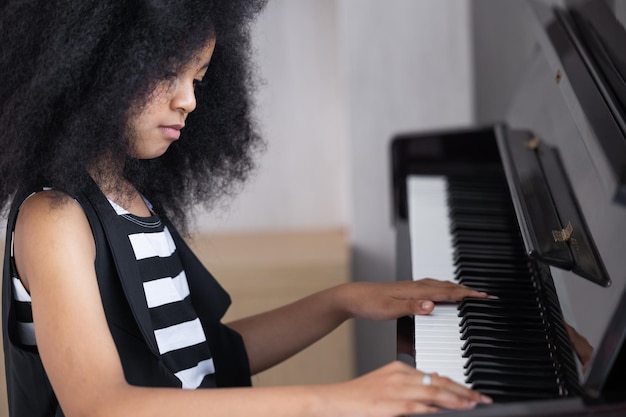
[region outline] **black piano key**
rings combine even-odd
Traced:
[[[525,297],[527,301],[532,301],[535,305],[539,305],[540,303],[536,293],[536,288],[523,282],[521,282],[515,277],[482,277],[467,275],[463,275],[456,281],[459,283],[472,288],[480,287],[493,290],[498,290],[506,292],[513,292],[518,291],[518,295],[510,298],[516,298]]]
[[[509,313],[489,311],[491,312],[468,312],[460,316],[461,318],[459,323],[462,327],[466,323],[471,323],[471,320],[478,318],[492,321],[493,323],[530,324],[534,324],[544,326],[544,321],[542,317],[522,317]]]
[[[507,383],[507,386],[521,386],[541,390],[545,389],[558,391],[558,386],[554,372],[548,372],[532,373],[522,370],[518,370],[511,372],[510,370],[496,369],[492,368],[490,369],[474,370],[468,373],[466,378],[466,382],[472,384],[488,384],[497,381],[503,381]]]
[[[453,259],[457,265],[467,263],[479,263],[486,266],[493,264],[496,265],[503,265],[509,267],[515,267],[519,269],[526,270],[526,264],[512,257],[508,254],[486,253],[472,253],[459,251],[453,254]]]
[[[509,246],[497,247],[493,247],[493,245],[473,244],[463,244],[453,250],[453,255],[457,257],[461,255],[479,255],[492,256],[505,257],[508,259],[519,259],[519,255],[518,248]]]
[[[475,298],[467,298],[460,301],[457,305],[458,315],[461,317],[466,314],[485,312],[493,314],[494,318],[503,317],[515,316],[519,315],[525,319],[535,317],[541,319],[542,312],[535,299],[525,299],[517,297],[508,297],[504,296],[495,300],[498,303],[489,303],[483,301],[491,301],[491,299]]]
[[[459,280],[459,283],[476,290],[486,292],[489,294],[497,296],[506,301],[507,298],[516,299],[520,297],[526,297],[528,302],[538,303],[538,299],[532,289],[521,287],[512,286],[507,288],[497,284],[488,283],[472,281]]]
[[[473,370],[488,369],[498,369],[515,373],[520,372],[526,372],[534,374],[547,374],[556,376],[556,373],[553,362],[537,363],[526,361],[509,360],[502,358],[495,358],[490,360],[484,359],[476,359],[470,362],[468,361],[465,367],[465,374],[467,374]]]
[[[555,349],[559,352],[560,361],[567,369],[570,373],[574,374],[578,373],[577,369],[577,365],[574,356],[574,350],[572,346],[572,342],[569,336],[563,336],[556,332],[555,340],[556,338]]]
[[[473,312],[492,312],[495,314],[502,314],[507,312],[507,311],[520,317],[535,317],[540,314],[535,303],[524,300],[510,300],[506,303],[501,301],[499,304],[494,303],[482,302],[488,300],[464,299],[459,304],[458,308],[461,315]]]
[[[458,280],[459,283],[471,288],[484,288],[486,292],[499,291],[505,294],[511,294],[511,297],[499,297],[506,301],[510,299],[516,299],[521,297],[525,297],[527,301],[532,302],[536,305],[540,304],[539,299],[534,288],[522,284],[514,280],[509,280],[493,278],[485,279],[477,279],[473,277],[463,277]]]
[[[516,234],[512,233],[511,229],[504,230],[500,230],[496,228],[483,228],[475,224],[471,225],[464,225],[464,224],[452,221],[450,222],[449,231],[456,235],[455,237],[462,240],[466,238],[479,237],[484,237],[503,238],[511,244],[519,242],[516,238]]]
[[[459,281],[463,280],[468,281],[474,280],[478,282],[499,284],[503,286],[515,286],[525,288],[537,289],[532,283],[527,282],[526,276],[523,274],[510,273],[506,274],[494,270],[492,274],[486,271],[476,270],[472,267],[463,267],[456,269],[460,271],[457,276],[457,280]]]
[[[546,367],[553,367],[555,362],[551,359],[539,359],[524,355],[510,355],[501,352],[497,355],[490,353],[475,352],[471,354],[466,366],[467,369],[472,362],[504,362],[512,364],[518,364],[522,366],[529,366],[527,365]]]
[[[454,227],[458,227],[462,229],[468,229],[488,230],[511,231],[515,230],[513,225],[499,217],[480,216],[480,217],[461,214],[461,215],[456,216],[454,220],[449,223]]]
[[[510,246],[498,246],[483,244],[466,244],[464,243],[455,248],[454,252],[454,256],[462,254],[474,254],[495,255],[511,257],[518,257],[519,252],[519,248]]]
[[[546,344],[546,335],[544,329],[516,329],[511,326],[510,328],[498,328],[494,326],[487,326],[467,325],[461,332],[461,340],[471,340],[472,337],[486,337],[502,340],[513,340],[532,341],[537,344],[544,345]]]
[[[542,395],[541,393],[513,393],[503,390],[498,387],[484,386],[480,386],[480,392],[492,398],[495,403],[505,403],[512,402],[525,401],[537,399],[543,399],[554,398],[555,396],[547,393]]]
[[[495,381],[492,383],[478,383],[472,384],[472,388],[477,390],[484,394],[489,396],[496,402],[508,402],[525,401],[531,399],[543,399],[554,398],[560,395],[560,391],[558,387],[555,387],[554,390],[540,390],[524,389],[528,387],[520,387],[512,386],[505,382]]]
[[[465,321],[460,327],[461,334],[470,328],[482,328],[489,329],[492,331],[533,331],[541,333],[545,333],[545,326],[541,323],[529,323],[525,322],[513,324],[507,321],[498,322],[493,320],[478,319],[474,319],[469,321]]]
[[[492,285],[495,287],[514,289],[527,290],[536,295],[536,288],[533,284],[514,276],[484,276],[481,274],[473,274],[465,273],[458,276],[458,281],[470,285],[474,284],[477,285]]]
[[[534,378],[531,376],[518,378],[514,376],[507,378],[506,376],[499,378],[494,375],[489,376],[483,375],[487,378],[480,380],[475,380],[472,384],[472,388],[480,391],[484,388],[499,388],[504,392],[508,392],[512,394],[517,395],[524,393],[537,393],[543,395],[558,396],[560,391],[557,379],[544,380],[540,378]]]
[[[448,199],[447,200],[451,211],[457,208],[463,209],[468,208],[490,208],[502,210],[502,216],[506,216],[508,210],[510,210],[506,203],[500,199],[496,198],[492,198],[485,205],[485,202],[481,202],[478,200],[476,195],[467,194],[463,196],[458,195]]]
[[[487,207],[498,207],[505,210],[509,209],[509,205],[507,201],[497,194],[482,194],[467,192],[458,192],[447,200],[450,207],[462,207],[466,206]]]
[[[508,208],[500,206],[483,206],[481,207],[473,205],[467,205],[457,204],[449,209],[451,217],[455,217],[459,215],[463,215],[474,214],[478,216],[502,216],[508,212]]]
[[[448,177],[448,201],[451,239],[454,247],[453,257],[457,281],[466,286],[498,296],[499,300],[467,299],[458,304],[460,336],[465,342],[463,356],[467,358],[466,374],[473,387],[499,401],[546,398],[560,395],[562,388],[559,384],[558,368],[570,368],[570,362],[555,363],[553,340],[548,337],[548,333],[563,337],[564,329],[556,330],[547,324],[544,303],[540,297],[535,277],[520,235],[506,180],[503,176],[491,175],[485,176]]]
[[[491,234],[483,232],[476,232],[472,233],[455,233],[450,241],[455,245],[462,243],[485,244],[500,244],[511,245],[519,243],[518,239],[505,234],[505,235],[500,234],[500,235]]]
[[[473,389],[483,392],[490,390],[496,390],[511,397],[519,398],[525,396],[529,396],[526,398],[534,398],[538,399],[545,398],[553,398],[559,396],[560,390],[558,383],[530,377],[524,378],[517,378],[513,377],[500,381],[496,375],[491,380],[487,379],[474,382],[471,384]],[[539,380],[538,383],[533,384],[533,380]]]
[[[462,353],[462,357],[469,358],[476,354],[487,355],[491,355],[494,357],[499,357],[499,356],[508,358],[513,357],[527,357],[532,358],[535,360],[544,360],[549,361],[551,360],[550,353],[545,351],[536,349],[536,346],[530,345],[513,344],[507,345],[499,345],[495,343],[475,342],[467,346]]]
[[[473,359],[473,355],[477,354],[504,355],[505,358],[514,357],[518,355],[522,355],[534,358],[538,360],[551,360],[552,356],[550,350],[546,348],[546,342],[541,343],[531,340],[499,340],[494,338],[476,337],[469,337],[465,342],[462,348],[462,357]]]
[[[466,261],[464,262],[460,262],[456,270],[459,277],[470,275],[484,277],[499,277],[506,278],[508,277],[521,279],[527,279],[528,276],[524,266],[500,262],[494,262],[492,263],[486,262]]]

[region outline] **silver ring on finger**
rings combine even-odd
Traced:
[[[431,374],[427,373],[424,373],[422,377],[422,385],[426,386],[430,386],[432,383],[432,378]]]

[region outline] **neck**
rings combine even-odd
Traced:
[[[89,174],[107,198],[126,208],[139,194],[135,188],[124,176],[124,171],[125,157],[117,155],[104,155],[90,165],[87,169]]]

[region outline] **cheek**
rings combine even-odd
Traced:
[[[130,156],[136,157],[137,152],[140,152],[145,141],[145,137],[148,136],[149,122],[150,118],[143,112],[136,116],[130,121],[126,130],[126,139],[128,142]]]
[[[130,122],[131,126],[133,132],[138,133],[144,131],[154,125],[155,122],[159,113],[159,109],[163,107],[166,102],[161,98],[164,96],[159,96],[149,102]]]
[[[166,110],[169,105],[170,98],[174,82],[161,82],[156,87],[154,91],[147,99],[142,108],[136,109],[134,120],[135,126],[139,127],[140,126],[145,125],[156,116],[160,112]]]

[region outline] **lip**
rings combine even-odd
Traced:
[[[180,130],[185,126],[180,124],[174,124],[176,125],[160,126],[159,125],[159,130],[167,136],[175,140],[179,138],[181,133]]]

